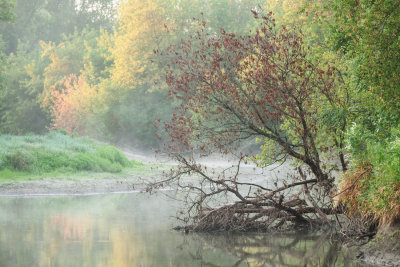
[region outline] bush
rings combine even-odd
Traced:
[[[35,158],[27,151],[23,150],[16,150],[18,151],[14,151],[7,156],[7,161],[8,159],[9,164],[14,170],[25,171],[31,170],[31,168],[34,162],[35,162]]]
[[[346,202],[350,210],[358,212],[365,215],[373,215],[382,223],[389,223],[400,220],[400,127],[391,129],[390,137],[381,140],[374,137],[374,135],[364,130],[363,132],[354,125],[349,134],[349,149],[353,154],[353,167],[344,177],[340,185],[342,191],[350,187],[352,187],[340,196],[340,200]]]
[[[36,172],[49,172],[60,168],[69,166],[70,164],[68,155],[66,153],[58,152],[51,152],[37,149],[33,151],[34,157],[35,155],[36,161],[35,166],[33,166],[33,170]]]
[[[130,166],[131,165],[130,162],[123,153],[114,147],[110,146],[102,146],[97,149],[97,153],[96,154],[100,157],[106,159],[111,162],[119,163],[121,166],[126,167]]]
[[[80,154],[76,154],[71,160],[71,166],[75,169],[81,171],[91,171],[89,170],[96,171],[101,171],[101,169],[98,165],[98,163],[95,158],[91,154],[87,153],[78,153]]]

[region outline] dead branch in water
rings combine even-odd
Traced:
[[[256,231],[274,229],[280,229],[290,226],[302,226],[306,227],[313,226],[330,225],[333,220],[328,217],[339,212],[323,201],[331,203],[320,194],[325,191],[317,179],[307,179],[305,171],[298,167],[299,176],[293,176],[291,183],[287,183],[287,176],[280,182],[255,183],[245,180],[241,180],[240,171],[244,156],[239,159],[237,165],[232,166],[231,173],[226,169],[221,172],[196,163],[194,159],[175,155],[180,164],[178,168],[171,172],[169,177],[174,178],[162,180],[163,187],[171,182],[185,196],[188,207],[188,212],[184,214],[182,219],[187,226],[181,229],[196,231]],[[156,182],[151,185],[157,187],[161,184]],[[221,203],[221,199],[225,199],[225,203]],[[196,176],[199,180],[192,180]]]

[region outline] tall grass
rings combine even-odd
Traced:
[[[24,136],[0,135],[0,173],[17,172],[22,172],[36,174],[41,174],[55,171],[69,173],[82,171],[105,172],[119,172],[126,167],[131,167],[134,163],[128,160],[124,154],[116,148],[89,138],[70,136],[57,131],[54,131],[42,136],[34,135]]]

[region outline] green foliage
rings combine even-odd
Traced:
[[[114,109],[109,112],[115,112],[113,116],[117,118],[118,124],[115,128],[106,127],[115,131],[112,135],[115,140],[132,144],[139,147],[155,147],[161,141],[157,139],[155,132],[154,123],[157,119],[167,120],[172,112],[172,105],[168,98],[166,91],[157,90],[153,92],[147,92],[147,90],[140,88],[136,88],[137,91],[128,92],[126,96],[121,99],[117,106],[111,107]],[[107,121],[113,124],[115,124],[115,121]]]
[[[386,0],[370,1],[366,0],[350,1],[345,0],[329,1],[307,0],[306,3],[313,7],[312,13],[325,38],[325,44],[319,44],[319,48],[315,49],[317,57],[334,59],[335,65],[339,72],[339,79],[343,82],[336,89],[342,97],[333,101],[333,105],[321,110],[321,124],[331,131],[333,140],[339,143],[338,148],[350,161],[351,165],[341,181],[341,189],[351,187],[341,196],[349,205],[350,209],[360,211],[364,214],[373,215],[381,221],[387,220],[391,221],[400,218],[400,190],[399,146],[400,104],[400,71],[399,66],[400,54],[398,33],[400,29],[400,2],[393,0]],[[348,130],[346,125],[352,125]]]
[[[118,17],[118,27],[114,26],[116,6],[121,4],[110,0],[66,1],[17,0],[14,9],[16,16],[15,23],[4,23],[0,25],[0,34],[4,35],[5,49],[8,59],[1,65],[5,66],[2,86],[0,86],[0,133],[15,134],[21,135],[30,132],[42,134],[52,127],[63,128],[62,122],[80,126],[81,134],[143,147],[156,146],[161,142],[155,135],[154,123],[157,118],[166,119],[171,115],[173,107],[167,96],[161,70],[165,64],[154,57],[153,50],[159,50],[179,41],[192,32],[196,25],[192,23],[192,18],[203,16],[213,31],[218,32],[221,27],[234,32],[246,32],[251,29],[254,22],[250,10],[256,8],[258,4],[263,4],[263,0],[251,1],[228,0],[220,1],[162,1],[158,0],[138,1],[130,0],[120,6]],[[54,92],[62,92],[66,87],[65,83],[70,76],[84,80],[91,91],[90,101],[84,93],[82,99],[70,97],[61,107],[58,113],[53,112],[54,102]],[[79,121],[70,122],[73,116],[68,117],[69,112],[68,107],[79,115]],[[164,134],[160,126],[160,135]]]
[[[350,70],[349,74],[358,82],[355,89],[359,92],[370,92],[375,99],[375,106],[378,105],[390,110],[392,116],[396,116],[398,121],[400,118],[400,86],[400,66],[398,63],[400,59],[400,39],[398,38],[400,29],[400,5],[399,1],[393,0],[386,0],[372,1],[366,0],[354,1],[341,0],[337,1],[325,1],[325,8],[331,12],[330,18],[325,18],[324,22],[330,28],[330,46],[346,57]]]
[[[144,147],[157,146],[160,142],[155,135],[154,122],[159,118],[164,121],[171,116],[174,105],[167,96],[164,78],[161,74],[163,67],[168,64],[160,57],[155,57],[153,51],[166,49],[170,45],[179,43],[181,39],[193,33],[198,25],[193,22],[193,17],[203,18],[212,31],[219,32],[221,28],[237,33],[247,33],[252,27],[255,21],[250,10],[258,7],[263,1],[214,0],[205,2],[199,0],[171,1],[149,0],[130,0],[122,3],[119,10],[118,29],[115,33],[113,43],[110,48],[115,64],[111,71],[111,79],[113,84],[106,89],[109,96],[106,100],[108,109],[104,114],[104,121],[106,125],[107,133],[113,140]],[[160,126],[158,135],[165,135],[164,130]]]
[[[279,163],[280,161],[286,159],[283,157],[280,158],[276,155],[279,155],[280,150],[276,143],[269,139],[265,138],[261,146],[261,151],[259,154],[255,155],[253,159],[259,166],[263,167],[268,166],[277,162]],[[260,139],[255,141],[260,142]]]
[[[41,42],[42,50],[42,57],[48,60],[49,64],[45,68],[43,73],[44,79],[44,87],[41,99],[42,105],[47,107],[52,105],[52,93],[55,91],[62,91],[65,87],[66,78],[72,75],[82,75],[87,76],[90,84],[98,84],[105,72],[111,63],[107,62],[103,51],[98,46],[98,40],[104,32],[88,28],[85,28],[81,31],[76,31],[72,34],[64,36],[62,42],[58,45],[52,42],[46,43]]]
[[[177,1],[180,9],[172,8],[171,11],[178,22],[180,22],[182,27],[186,28],[190,27],[188,21],[191,21],[193,17],[200,19],[202,15],[204,20],[210,28],[217,32],[222,28],[229,32],[233,32],[237,34],[244,34],[253,29],[256,24],[253,15],[250,11],[259,9],[259,6],[263,6],[266,0],[213,0],[209,1],[197,0],[193,0],[189,1]],[[186,32],[182,31],[177,34],[179,34],[178,38],[181,38],[184,33]]]
[[[390,214],[399,214],[400,160],[400,2],[396,0],[358,1],[338,0],[333,1],[305,0],[300,1],[252,0],[171,0],[121,1],[118,17],[114,16],[118,1],[107,0],[65,1],[53,0],[0,0],[0,33],[2,37],[0,61],[0,133],[23,135],[28,133],[43,134],[56,123],[52,110],[55,91],[63,92],[67,78],[72,75],[85,81],[84,86],[79,86],[78,97],[65,102],[61,120],[69,123],[68,107],[80,115],[83,133],[95,137],[145,147],[159,145],[153,124],[156,119],[168,120],[174,106],[168,97],[161,73],[166,63],[154,56],[153,50],[161,50],[194,33],[198,26],[192,18],[202,18],[211,32],[219,33],[220,28],[239,34],[248,33],[255,25],[250,9],[258,9],[257,5],[265,6],[268,11],[273,10],[278,25],[290,25],[303,31],[305,43],[310,46],[310,60],[324,71],[333,65],[338,71],[335,75],[335,93],[323,101],[321,95],[313,95],[314,102],[307,107],[307,112],[315,112],[315,125],[320,130],[315,140],[317,148],[324,159],[337,152],[342,159],[351,159],[352,169],[345,175],[342,185],[350,184],[367,168],[371,167],[371,172],[360,180],[355,205],[365,212],[373,212],[382,218]],[[0,174],[7,176],[26,173],[93,171],[118,172],[132,164],[117,149],[87,138],[70,137],[60,132],[52,132],[44,136],[0,136]],[[261,148],[262,152],[254,159],[262,166],[283,158],[275,144],[265,140]],[[281,121],[276,127],[295,145],[301,140],[292,131],[299,126],[289,121]],[[91,94],[80,94],[85,90]],[[326,147],[335,147],[328,151]]]
[[[15,17],[15,15],[12,11],[12,10],[14,6],[14,2],[9,0],[0,0],[0,22],[9,21],[13,21]]]
[[[33,136],[18,136],[4,135],[0,136],[0,144],[3,149],[0,155],[0,170],[6,170],[26,172],[34,174],[48,173],[53,171],[66,172],[88,171],[101,172],[119,172],[128,167],[131,167],[133,163],[128,160],[123,153],[114,147],[99,142],[89,138],[71,137],[59,132],[52,132],[43,136],[31,135]]]
[[[40,57],[40,53],[34,51],[29,53],[26,44],[20,43],[18,48],[16,54],[11,54],[6,60],[6,66],[4,72],[4,82],[3,86],[0,90],[0,133],[20,134],[24,134],[28,132],[40,133],[44,133],[50,122],[50,119],[47,112],[40,107],[39,99],[43,89],[43,75],[44,68],[47,62]]]
[[[352,153],[353,157],[353,169],[350,174],[347,178],[345,175],[345,182],[352,177],[351,173],[357,173],[358,166],[371,166],[372,171],[370,175],[360,181],[361,189],[358,195],[357,202],[353,203],[353,209],[357,209],[366,214],[371,214],[381,221],[393,221],[400,218],[400,126],[396,127],[391,127],[389,135],[384,138],[380,138],[378,134],[367,130],[362,126],[354,123],[348,134],[348,151]]]
[[[6,162],[14,169],[17,170],[25,171],[29,170],[30,166],[34,163],[35,159],[34,158],[31,154],[24,150],[20,151],[14,151],[5,157]],[[4,165],[7,166],[7,163]]]

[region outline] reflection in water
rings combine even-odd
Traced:
[[[339,247],[330,244],[327,240],[327,236],[323,235],[304,234],[259,234],[225,235],[218,236],[202,235],[198,238],[203,240],[204,246],[206,243],[210,247],[215,247],[220,249],[224,252],[236,256],[236,261],[232,264],[223,266],[356,266],[345,254],[341,253]],[[209,257],[207,254],[207,249],[203,250],[198,250],[197,254],[192,255],[193,259],[201,262],[203,266],[214,266],[216,265],[209,261]]]
[[[36,198],[0,198],[0,228],[0,266],[347,266],[352,266],[338,248],[328,242],[326,236],[307,234],[300,235],[254,234],[191,234],[187,235],[169,230],[175,221],[171,216],[175,215],[178,203],[161,195],[150,196],[139,194]]]

